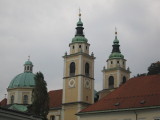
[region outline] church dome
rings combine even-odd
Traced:
[[[29,60],[25,62],[24,67],[24,73],[18,74],[17,76],[13,78],[8,87],[8,89],[17,88],[33,87],[35,86],[35,82],[34,77],[36,76],[32,73],[32,69],[33,65],[32,62],[28,59]]]
[[[13,79],[10,83],[8,88],[10,89],[13,88],[17,88],[30,87],[34,87],[35,85],[35,80],[34,79],[35,75],[33,73],[29,72],[25,72],[23,73],[22,73],[13,78]]]
[[[31,61],[27,60],[29,61],[26,61],[24,65],[33,65]]]

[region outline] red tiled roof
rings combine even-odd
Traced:
[[[49,96],[49,108],[54,108],[61,107],[62,103],[62,94],[63,90],[61,88],[60,90],[56,90],[50,91],[48,92]]]
[[[0,102],[0,106],[6,106],[7,104],[7,99],[5,98]]]
[[[82,110],[80,113],[85,112],[100,111],[115,110],[120,109],[137,108],[155,106],[160,106],[160,75],[151,75],[149,76],[144,76],[130,79],[123,85],[119,88],[112,92],[96,103]],[[116,104],[120,104],[118,105],[116,107]]]

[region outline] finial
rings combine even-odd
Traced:
[[[28,61],[30,61],[30,56],[28,56]]]
[[[117,28],[115,26],[115,34],[117,37]]]
[[[81,9],[79,7],[79,18],[81,18]]]

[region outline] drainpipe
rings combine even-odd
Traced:
[[[134,112],[136,116],[136,120],[138,120],[138,115],[136,111],[136,109]]]

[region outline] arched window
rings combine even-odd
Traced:
[[[114,78],[115,77],[111,76],[109,78],[109,88],[114,88]]]
[[[23,104],[28,104],[28,97],[29,96],[25,95],[23,97]]]
[[[12,94],[11,99],[11,104],[15,103],[14,102],[14,96]]]
[[[76,75],[75,74],[75,63],[73,61],[70,65],[70,76]]]
[[[27,66],[27,70],[29,70],[29,66]]]
[[[85,75],[89,76],[89,63],[86,63],[85,66]]]
[[[122,82],[123,85],[126,81],[126,77],[124,75]]]

